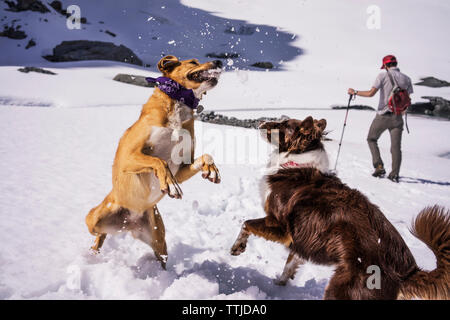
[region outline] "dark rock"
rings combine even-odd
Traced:
[[[123,74],[117,74],[113,79],[113,80],[126,83],[144,87],[155,87],[155,83],[150,83],[145,80],[146,77],[142,76]]]
[[[63,10],[62,2],[60,1],[54,0],[56,1],[52,1],[49,5],[54,9],[59,12]]]
[[[54,1],[49,4],[55,11],[56,11],[62,15],[67,16],[68,16],[67,10],[63,8],[62,2],[60,1]]]
[[[41,1],[37,0],[17,0],[17,2],[13,1],[5,1],[5,2],[8,6],[10,8],[5,10],[16,12],[27,11],[33,11],[43,13],[51,12],[50,11]]]
[[[105,30],[104,32],[109,35],[113,37],[116,37],[116,34],[108,30]]]
[[[235,53],[230,53],[224,52],[226,53],[207,53],[205,56],[209,58],[216,58],[223,59],[234,58],[238,58],[239,56],[239,54]]]
[[[408,113],[417,114],[421,114],[439,117],[450,119],[450,101],[445,99],[441,97],[428,96],[424,96],[423,99],[429,100],[429,102],[425,102],[415,103],[411,105],[408,109]]]
[[[20,40],[21,39],[25,39],[27,36],[25,32],[21,30],[18,30],[21,28],[15,28],[12,26],[4,26],[4,28],[3,32],[0,32],[0,36],[6,37],[12,39]]]
[[[359,110],[369,110],[374,111],[376,110],[372,107],[364,105],[352,105],[348,108],[350,109]],[[337,110],[347,109],[347,106],[342,106],[338,105],[336,106],[332,106],[332,109]]]
[[[435,88],[445,87],[450,86],[450,83],[444,80],[442,80],[432,77],[428,77],[424,78],[421,78],[422,81],[414,84],[416,85],[425,86]]]
[[[421,98],[429,100],[430,102],[434,107],[433,111],[432,109],[432,114],[439,117],[450,118],[450,101],[445,99],[441,97],[431,96],[424,96]]]
[[[408,113],[419,114],[432,114],[434,107],[431,103],[427,102],[420,102],[418,103],[413,103],[408,109]]]
[[[270,62],[257,62],[251,65],[251,66],[259,68],[267,69],[271,69],[273,68],[273,64]]]
[[[280,121],[290,117],[283,116],[280,118],[271,118],[263,117],[256,119],[238,119],[234,117],[230,117],[224,116],[220,114],[217,114],[213,111],[204,111],[196,116],[198,120],[205,122],[223,125],[227,125],[248,128],[252,128],[257,129],[261,122],[266,121]]]
[[[46,74],[52,75],[56,75],[57,74],[51,71],[40,68],[34,67],[25,67],[23,68],[19,68],[18,71],[25,73],[34,72]]]
[[[53,55],[44,56],[44,58],[52,62],[78,61],[87,60],[106,60],[123,62],[141,66],[144,63],[130,49],[122,45],[118,46],[110,42],[93,41],[85,40],[76,40],[74,41],[64,41],[53,49]]]
[[[28,49],[32,47],[36,46],[36,41],[35,43],[34,39],[30,39],[28,43],[25,48],[26,49]]]

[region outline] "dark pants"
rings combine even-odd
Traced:
[[[392,167],[392,175],[399,175],[399,172],[402,158],[401,149],[401,139],[403,128],[403,120],[401,115],[388,114],[380,115],[377,114],[371,125],[367,139],[372,156],[373,166],[376,168],[379,164],[383,165],[377,141],[384,131],[389,130],[391,141]]]

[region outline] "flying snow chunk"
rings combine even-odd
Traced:
[[[227,61],[227,65],[230,66],[232,66],[234,63],[232,59],[228,59]]]
[[[171,40],[167,43],[170,44],[174,44],[175,42],[175,40]]]

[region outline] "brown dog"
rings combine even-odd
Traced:
[[[328,162],[321,139],[326,125],[326,120],[317,121],[309,117],[302,121],[292,119],[281,122],[268,122],[261,125],[260,129],[268,130],[262,134],[271,142],[273,129],[279,129],[279,134],[276,143],[280,146],[275,156],[279,162],[272,171],[266,176],[264,198],[266,218],[244,221],[241,232],[231,250],[232,255],[238,255],[245,251],[247,239],[251,234],[282,243],[290,248],[290,254],[279,283],[284,284],[293,277],[298,266],[305,258],[317,264],[336,266],[335,272],[325,291],[324,299],[392,299],[401,298],[450,299],[450,213],[441,207],[435,206],[424,209],[417,217],[411,232],[433,251],[437,259],[437,268],[430,272],[423,271],[418,267],[412,254],[396,229],[386,218],[381,211],[360,192],[345,185],[335,176],[326,172],[325,168]],[[373,271],[379,269],[379,283],[374,286],[369,285]]]
[[[134,237],[150,245],[161,264],[165,269],[167,254],[164,225],[156,205],[166,193],[172,198],[181,198],[182,194],[178,184],[190,178],[202,170],[202,177],[216,183],[220,182],[219,172],[211,156],[206,154],[194,160],[194,122],[193,109],[182,102],[173,99],[156,87],[152,95],[142,109],[140,117],[124,134],[120,140],[113,164],[113,188],[100,205],[92,209],[86,217],[86,222],[90,233],[97,237],[92,249],[97,252],[102,245],[107,233],[111,234],[122,231],[130,231]],[[218,60],[202,64],[195,59],[180,61],[175,56],[166,56],[159,61],[158,66],[163,75],[175,81],[186,89],[191,89],[198,100],[206,91],[216,86],[221,69],[222,63]],[[178,142],[173,139],[174,133],[181,130],[187,132],[190,139],[189,163],[181,163],[174,161],[172,153]]]

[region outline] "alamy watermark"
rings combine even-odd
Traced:
[[[79,266],[77,265],[71,265],[67,267],[66,272],[68,276],[66,280],[66,287],[71,290],[80,290],[81,288],[81,270]]]
[[[375,265],[369,265],[371,266],[367,267],[366,273],[371,275],[367,278],[366,283],[367,288],[370,289],[381,289],[381,271],[379,266]]]
[[[66,8],[68,14],[70,14],[66,20],[66,24],[67,28],[71,30],[76,29],[81,29],[81,8],[77,5],[71,5]]]
[[[377,30],[381,29],[381,10],[379,6],[375,5],[369,5],[371,6],[367,7],[366,12],[369,16],[366,22],[366,25],[369,30]]]

